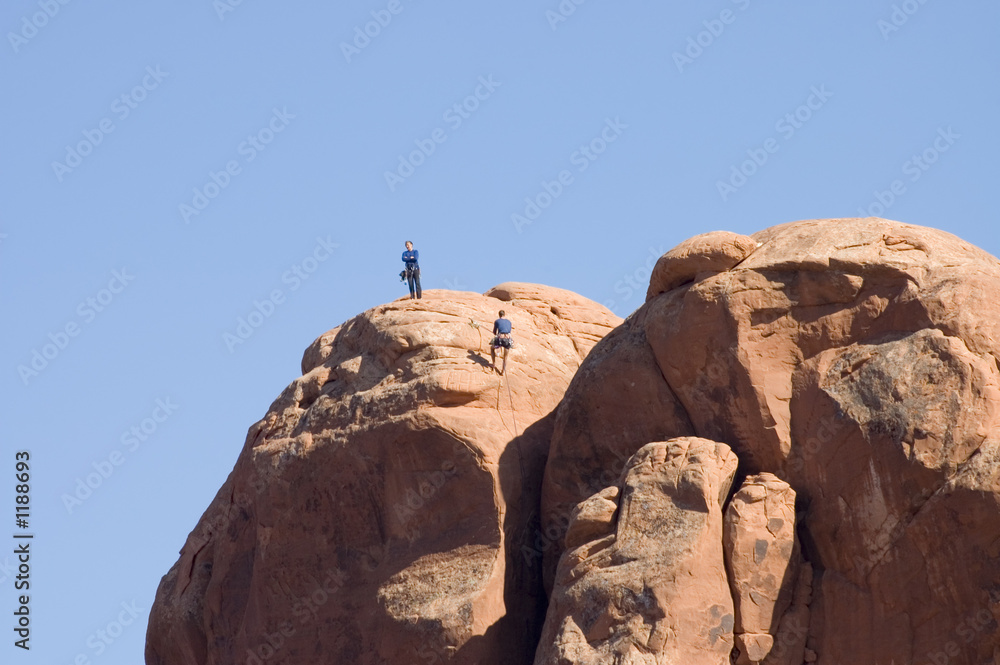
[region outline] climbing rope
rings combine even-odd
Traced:
[[[511,410],[512,418],[514,426],[515,437],[519,436],[518,435],[518,427],[516,421],[516,417],[515,410],[512,398],[510,385],[510,381],[508,379],[507,384],[507,389]]]
[[[522,494],[523,501],[524,485],[526,475],[524,467],[523,457],[520,446],[518,431],[518,426],[516,420],[516,415],[511,392],[510,382],[508,379],[507,384],[507,390],[511,408],[511,412],[515,435],[513,441],[517,455],[520,474]]]
[[[505,428],[510,434],[511,430],[510,427],[507,425],[502,412],[500,408],[500,398],[503,382],[502,378],[498,381],[497,389],[497,393],[495,409],[500,417],[501,421]]]
[[[505,428],[510,430],[506,423],[500,408],[500,393],[504,383],[503,378],[504,375],[501,375],[498,383],[496,404],[495,408],[500,416]],[[508,380],[507,387],[508,397],[511,409],[512,420],[514,427],[514,437],[519,436],[516,420],[515,410],[510,387],[510,383]],[[482,356],[482,327],[479,322],[470,317],[468,323],[470,327],[476,329],[479,334],[479,343],[478,352]],[[503,361],[504,371],[506,374],[506,361],[510,348],[503,348]],[[519,453],[519,463],[520,461],[520,450]]]
[[[519,436],[519,429],[516,419],[516,412],[514,404],[509,379],[506,383],[509,403],[510,404],[512,421],[514,427],[513,434],[513,441],[516,448],[518,463],[521,477],[522,493],[524,488],[524,484],[525,472],[523,458],[520,447],[520,442],[516,440]],[[500,407],[500,398],[506,372],[506,361],[510,348],[503,348],[504,374],[499,376],[498,379],[496,402],[495,408],[505,429],[510,433],[510,429],[507,424]],[[479,334],[479,347],[478,352],[482,356],[482,329],[479,323],[470,317],[468,324],[472,328],[476,329]]]

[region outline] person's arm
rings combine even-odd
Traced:
[[[418,250],[413,249],[411,253],[412,253],[412,257],[414,264],[418,263],[419,255],[419,254]]]
[[[407,262],[408,257],[407,256],[409,252],[408,251],[404,251],[402,254],[402,260],[404,263]]]
[[[493,328],[493,335],[497,335],[498,333],[498,323],[499,319],[495,320]]]

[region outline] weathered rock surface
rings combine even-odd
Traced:
[[[726,578],[722,547],[722,507],[738,463],[727,445],[691,437],[647,444],[628,461],[620,483],[582,502],[571,518],[565,540],[575,545],[562,554],[544,629],[535,660],[535,665],[560,665],[564,663],[633,665],[663,663],[685,663],[689,665],[728,665],[733,643],[733,604]],[[613,499],[617,497],[617,514],[610,510]]]
[[[404,300],[378,307],[321,336],[304,354],[302,373],[251,429],[235,468],[160,584],[147,638],[147,665],[362,663],[596,664],[759,663],[766,665],[981,665],[1000,661],[1000,261],[946,233],[876,218],[802,221],[747,236],[720,231],[691,238],[663,256],[652,273],[646,303],[622,324],[599,305],[562,290],[507,283],[484,295],[428,291],[422,301]],[[504,382],[486,366],[488,326],[501,306],[512,315],[517,341]]]
[[[767,662],[815,661],[823,665],[866,663],[977,665],[991,662],[1000,643],[997,620],[1000,615],[1000,311],[1000,261],[945,232],[870,218],[799,222],[771,228],[741,240],[723,234],[698,237],[667,258],[651,283],[647,302],[591,351],[558,409],[543,490],[543,529],[557,537],[576,507],[607,486],[629,457],[648,442],[693,435],[728,444],[740,459],[739,476],[768,472],[788,483],[798,496],[804,565]],[[552,589],[556,565],[567,544],[555,536],[546,551],[546,586]],[[557,583],[553,598],[565,592]]]
[[[322,335],[303,355],[302,377],[294,381],[250,430],[235,468],[181,550],[180,559],[161,581],[150,617],[146,651],[147,665],[358,663],[528,663],[533,657],[545,606],[538,564],[521,549],[535,547],[542,468],[551,435],[553,410],[588,350],[620,320],[601,306],[567,291],[511,282],[484,294],[426,291],[422,300],[401,300],[375,308]],[[501,307],[513,322],[516,342],[503,382],[488,366],[489,327]]]
[[[814,652],[806,648],[810,618],[810,609],[814,571],[810,563],[806,562],[799,565],[797,578],[794,582],[794,592],[791,604],[782,617],[770,651],[763,661],[764,665],[800,665],[804,662],[812,662],[816,660]]]
[[[657,262],[652,272],[646,298],[647,300],[708,275],[729,270],[739,264],[755,250],[758,244],[755,240],[747,236],[725,231],[714,231],[688,239],[662,256]]]
[[[762,662],[772,649],[781,618],[790,606],[795,589],[799,565],[795,526],[795,494],[788,484],[767,472],[747,478],[730,501],[725,513],[723,538],[729,579],[735,606],[735,643],[739,656],[737,663],[744,665]]]

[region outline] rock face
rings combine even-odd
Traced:
[[[728,540],[739,556],[729,559],[749,663],[773,644],[763,663],[867,663],[975,665],[1000,661],[1000,429],[1000,312],[1000,261],[953,236],[936,230],[871,218],[796,222],[746,236],[713,233],[690,240],[663,257],[653,273],[646,303],[594,348],[577,373],[558,410],[543,489],[543,526],[553,543],[546,550],[546,585],[555,600],[568,594],[561,559],[580,548],[572,517],[596,494],[610,487],[631,456],[650,442],[695,436],[727,444],[739,458],[738,479],[766,472],[795,490],[803,565],[791,554],[782,582],[760,584],[771,573],[748,566],[740,536]],[[748,583],[775,604],[770,613],[747,612]],[[767,549],[788,547],[787,524],[772,534]],[[756,519],[738,507],[732,525]],[[556,602],[548,613],[572,614]],[[783,515],[789,511],[788,496],[778,502]],[[591,662],[568,655],[562,663]],[[584,634],[590,649],[601,646]]]
[[[736,470],[737,460],[725,444],[690,437],[645,445],[629,461],[619,484],[582,502],[571,518],[565,540],[573,545],[561,558],[535,665],[560,665],[564,663],[633,665],[683,662],[690,665],[728,665],[733,645],[734,607],[726,579],[722,547],[722,506]]]
[[[869,218],[795,222],[747,236],[720,231],[691,238],[663,256],[653,270],[645,304],[622,323],[597,304],[563,290],[504,283],[484,295],[435,291],[375,308],[323,335],[304,353],[303,376],[292,383],[251,430],[234,469],[159,587],[147,638],[146,665],[399,664],[690,665],[983,665],[1000,659],[1000,261],[944,232]],[[517,342],[503,381],[488,366],[488,327],[500,307],[509,312]]]
[[[358,663],[526,663],[532,660],[545,609],[538,553],[530,557],[538,529],[538,508],[542,468],[552,432],[552,412],[586,353],[621,320],[596,303],[558,289],[509,282],[485,294],[426,291],[422,300],[401,300],[375,308],[322,335],[304,354],[301,377],[293,382],[250,430],[235,468],[182,548],[180,558],[160,583],[150,618],[146,650],[147,665]],[[516,342],[503,380],[488,367],[490,325],[501,307],[513,322]]]

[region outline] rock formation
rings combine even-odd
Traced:
[[[721,231],[694,237],[662,256],[652,273],[645,304],[622,323],[597,304],[565,291],[521,284],[504,284],[483,295],[440,291],[374,308],[320,337],[305,353],[302,372],[251,430],[233,472],[185,544],[180,559],[160,583],[147,637],[147,665],[296,663],[582,665],[754,664],[769,665],[996,665],[1000,657],[1000,261],[947,233],[876,218],[800,221],[746,236]],[[487,368],[487,325],[501,306],[511,314],[518,343],[504,381]]]
[[[321,336],[304,353],[301,378],[294,380],[250,431],[235,468],[184,545],[179,560],[161,581],[149,622],[146,653],[147,665],[358,663],[529,663],[533,657],[546,603],[540,580],[540,552],[530,557],[537,533],[540,480],[551,431],[551,413],[588,350],[620,321],[602,306],[563,290],[509,282],[484,294],[426,291],[421,300],[401,300],[372,309]],[[489,368],[489,328],[501,307],[513,322],[516,343],[503,380]]]
[[[737,460],[726,445],[690,437],[645,445],[630,459],[616,492],[598,494],[583,502],[571,518],[565,540],[579,544],[564,552],[534,665],[560,665],[564,663],[632,665],[681,662],[690,665],[728,665],[733,645],[734,609],[723,561],[722,536],[722,506],[736,470]],[[608,515],[605,504],[616,494],[618,519],[593,520],[592,515]]]
[[[728,576],[735,606],[735,642],[739,665],[762,663],[771,652],[781,619],[790,606],[795,590],[799,565],[799,556],[795,531],[795,494],[788,484],[768,472],[746,478],[740,490],[730,500],[725,516],[723,541],[725,548]],[[801,652],[793,662],[797,665],[802,662]]]
[[[646,303],[591,351],[559,407],[543,490],[544,528],[564,532],[567,514],[609,485],[608,475],[649,442],[694,435],[729,445],[740,460],[738,477],[767,472],[791,486],[797,495],[804,567],[791,586],[791,606],[767,634],[754,632],[754,648],[773,642],[776,662],[981,665],[993,660],[1000,609],[1000,409],[1000,316],[996,315],[1000,261],[945,232],[878,219],[840,219],[791,223],[745,237],[720,232],[692,239],[663,256],[654,271]],[[546,584],[556,598],[562,594],[554,569],[569,544],[558,539],[546,553]],[[731,580],[738,598],[749,578]]]

